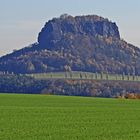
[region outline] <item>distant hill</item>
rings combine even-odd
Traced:
[[[121,73],[130,74],[135,74],[140,75],[140,49],[132,45],[121,39],[119,31],[116,23],[112,22],[105,18],[96,15],[78,16],[75,17],[65,14],[58,18],[54,18],[48,21],[42,29],[38,36],[38,42],[31,45],[22,49],[15,51],[0,58],[0,72],[7,72],[11,73],[13,72],[17,74],[20,73],[38,73],[54,71],[80,71],[97,72],[114,73],[123,74]]]

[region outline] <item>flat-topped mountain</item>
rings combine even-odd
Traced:
[[[30,46],[16,51],[0,58],[0,70],[1,72],[28,73],[37,73],[55,71],[79,71],[100,72],[111,73],[140,74],[140,62],[139,64],[140,56],[140,49],[128,43],[121,39],[119,31],[116,23],[112,22],[107,19],[95,15],[79,16],[75,17],[65,14],[58,18],[54,18],[48,21],[42,29],[38,36],[38,41]]]
[[[38,39],[38,41],[41,47],[46,48],[51,50],[58,47],[60,48],[61,47],[61,43],[60,45],[58,44],[57,46],[57,43],[61,42],[65,39],[69,40],[73,43],[67,45],[69,45],[69,46],[76,42],[74,42],[75,38],[77,40],[86,38],[87,36],[89,37],[93,37],[102,36],[107,38],[112,37],[114,37],[120,39],[118,28],[115,23],[109,22],[109,20],[98,16],[78,16],[74,17],[67,15],[63,15],[59,18],[55,18],[46,23],[46,24],[39,34]],[[78,44],[73,44],[75,45],[77,45]],[[64,47],[66,47],[65,45]]]

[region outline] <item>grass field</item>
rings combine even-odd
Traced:
[[[27,95],[5,94],[0,94],[0,140],[140,140],[140,100],[109,99],[80,97],[51,96],[43,95]]]

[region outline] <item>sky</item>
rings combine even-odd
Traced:
[[[63,14],[66,13],[73,16],[80,15],[98,15],[107,18],[112,21],[117,23],[122,38],[128,42],[140,47],[140,10],[140,0],[0,0],[0,56],[4,55],[13,51],[13,50],[22,48],[31,44],[37,41],[37,37],[42,28],[46,22],[54,17],[58,17]]]

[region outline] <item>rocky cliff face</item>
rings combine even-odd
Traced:
[[[78,36],[79,38],[82,37],[89,36],[93,37],[102,36],[107,38],[112,37],[120,39],[120,37],[117,25],[116,24],[111,22],[107,19],[97,16],[80,16],[74,17],[67,15],[63,15],[59,18],[55,18],[52,20],[46,23],[46,24],[39,34],[38,39],[38,41],[41,47],[49,49],[51,49],[56,46],[55,45],[57,42],[62,41],[68,34],[72,39],[72,36]]]
[[[38,42],[30,46],[17,51],[7,55],[0,58],[0,71],[3,72],[26,73],[51,72],[49,71],[71,71],[69,70],[78,71],[101,72],[116,73],[123,74],[121,73],[131,74],[135,73],[140,75],[140,49],[120,39],[120,36],[117,25],[113,22],[112,22],[107,19],[97,16],[93,15],[83,16],[78,16],[74,17],[67,15],[62,15],[61,17],[52,19],[53,20],[48,21],[42,29],[38,36]]]

